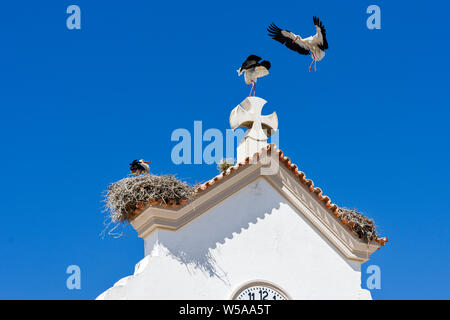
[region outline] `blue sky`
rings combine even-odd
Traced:
[[[205,181],[217,173],[215,165],[174,165],[169,154],[175,143],[169,140],[175,128],[193,129],[193,121],[201,119],[204,128],[228,129],[229,112],[248,95],[248,88],[235,71],[249,54],[256,54],[272,62],[271,74],[258,82],[257,95],[267,100],[265,114],[278,111],[281,149],[339,205],[358,209],[376,220],[381,235],[388,236],[390,242],[363,265],[363,286],[368,263],[379,265],[382,271],[382,289],[371,291],[375,299],[449,299],[450,210],[447,202],[450,190],[449,111],[447,17],[450,5],[441,1],[414,2],[398,1],[261,1],[153,2],[143,0],[122,2],[102,1],[17,1],[4,3],[0,12],[0,108],[1,176],[0,299],[93,299],[119,279],[132,273],[135,265],[143,256],[143,242],[130,227],[125,238],[99,237],[103,228],[102,195],[108,184],[127,175],[129,162],[137,157],[152,161],[152,172],[156,174],[174,173],[192,183]],[[271,21],[302,35],[313,34],[312,15],[319,15],[327,28],[330,47],[324,60],[318,63],[318,73],[307,73],[310,58],[290,51],[267,36],[265,29]],[[82,290],[66,289],[66,267],[72,264],[80,265],[82,275]],[[81,30],[67,30],[65,9],[71,4],[80,5],[82,15]],[[381,6],[382,30],[368,30],[366,8],[372,4]]]

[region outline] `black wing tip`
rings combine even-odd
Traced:
[[[322,22],[319,18],[318,16],[313,16],[313,21],[315,25],[319,27],[325,31],[325,28]]]
[[[277,32],[281,30],[275,23],[271,23],[267,29],[270,33],[270,31],[273,32]]]
[[[277,26],[276,24],[272,22],[267,29],[268,33],[269,36],[278,41],[277,36],[278,38],[281,34],[282,29]]]
[[[262,58],[256,55],[252,54],[253,55],[249,55],[246,60],[246,61],[251,60],[256,60],[256,62],[260,61]]]
[[[271,68],[271,64],[270,61],[266,60],[264,60],[259,64],[262,65],[264,67],[268,70]]]

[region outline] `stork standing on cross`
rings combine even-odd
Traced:
[[[247,85],[252,85],[249,96],[253,93],[255,95],[257,79],[265,76],[269,74],[269,70],[271,66],[270,62],[265,60],[260,62],[261,58],[255,55],[250,55],[242,64],[242,65],[237,71],[239,77],[244,72],[244,80]]]

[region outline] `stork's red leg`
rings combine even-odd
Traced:
[[[314,63],[315,62],[314,67],[315,73],[317,71],[317,67],[316,66],[317,62],[315,59]]]
[[[254,87],[253,93],[254,97],[256,93],[256,82],[254,82],[254,86],[253,89]]]
[[[314,58],[310,66],[309,67],[309,72],[311,72],[311,70],[312,66],[315,61]]]
[[[309,72],[311,72],[311,69],[314,62],[315,64],[316,60],[314,53],[311,51],[311,52],[313,59],[313,60],[309,68]],[[316,68],[315,66],[315,70],[316,72]]]

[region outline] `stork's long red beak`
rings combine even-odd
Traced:
[[[150,164],[151,162],[146,161],[142,161],[145,163]]]

